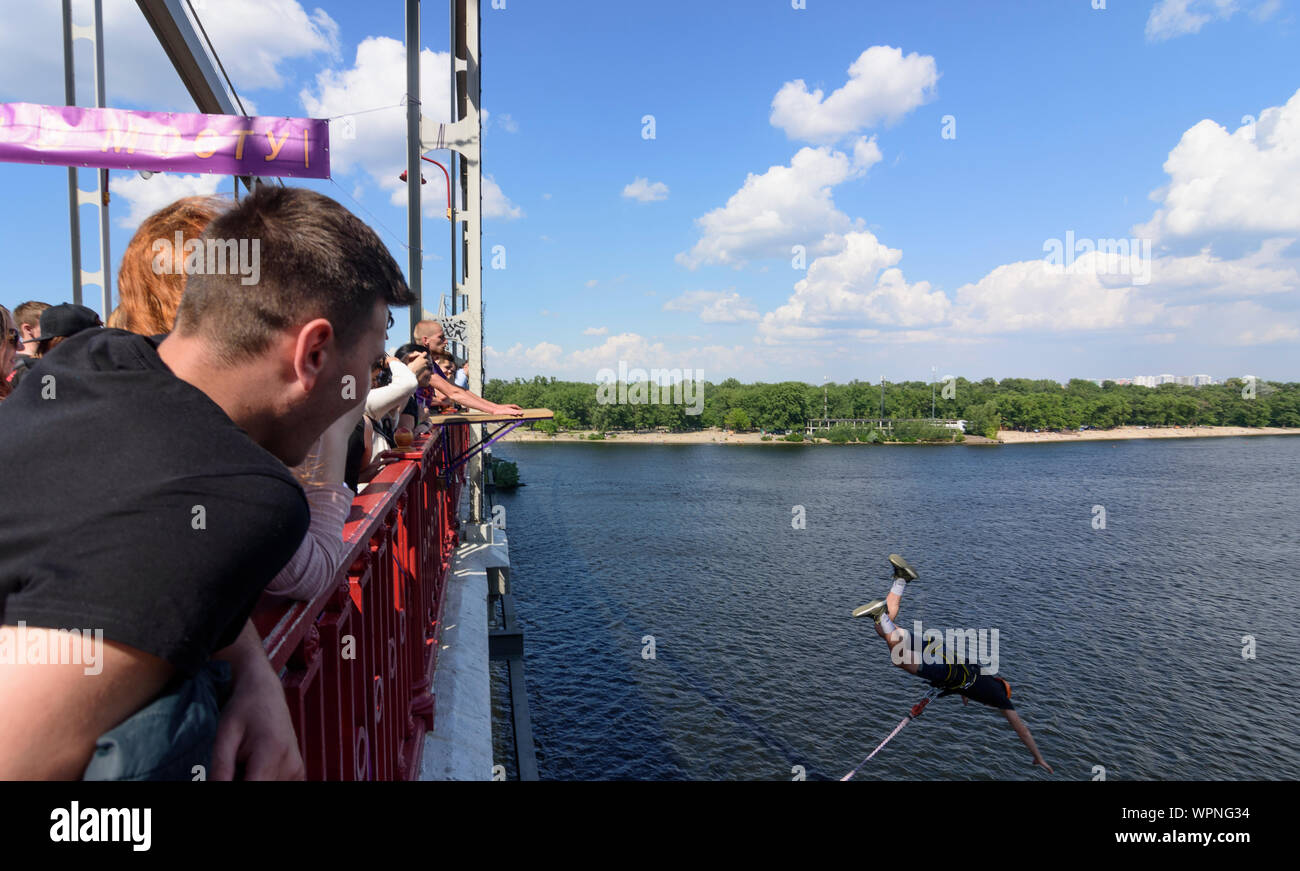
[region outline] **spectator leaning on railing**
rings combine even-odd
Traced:
[[[417,323],[413,331],[416,343],[423,345],[432,353],[447,352],[447,342],[442,324],[435,320],[423,320]],[[468,386],[468,362],[456,366],[454,377],[448,376],[447,380],[465,390]]]
[[[177,200],[145,218],[124,251],[118,277],[120,303],[111,316],[110,325],[147,336],[171,333],[186,284],[186,273],[182,263],[166,262],[166,258],[184,254],[185,246],[200,238],[209,223],[233,204],[218,197],[194,196]],[[333,583],[343,557],[343,530],[354,493],[343,484],[348,436],[362,413],[361,405],[329,426],[304,463],[291,469],[304,489],[311,512],[311,525],[296,553],[266,588],[267,593],[303,600],[313,599]]]
[[[492,414],[519,413],[523,408],[513,404],[503,405],[492,403],[467,390],[460,382],[464,370],[459,370],[453,383],[443,377],[441,370],[432,371],[432,386],[458,405]],[[431,353],[444,352],[446,348],[445,334],[441,325],[435,320],[424,320],[417,323],[414,329],[415,342],[422,345]]]
[[[394,445],[394,432],[399,424],[399,417],[407,410],[418,386],[418,377],[398,358],[389,355],[384,361],[390,377],[384,385],[376,386],[372,383],[371,392],[366,400],[366,413],[375,429],[375,444],[371,460],[382,451],[391,449]]]
[[[36,494],[35,504],[0,500],[0,632],[34,645],[58,651],[57,629],[101,630],[95,669],[82,663],[34,664],[0,658],[0,778],[192,778],[197,764],[213,779],[302,777],[303,767],[283,691],[248,616],[259,595],[295,553],[309,525],[308,502],[285,465],[301,464],[326,428],[364,400],[369,364],[382,349],[391,305],[408,305],[411,298],[396,262],[372,230],[335,201],[309,190],[267,186],[210,223],[205,238],[260,240],[260,281],[244,286],[239,275],[190,275],[172,333],[161,340],[110,329],[87,331],[66,340],[38,365],[54,389],[28,378],[0,407],[0,462],[13,489]],[[234,675],[218,725],[217,697],[225,674]]]

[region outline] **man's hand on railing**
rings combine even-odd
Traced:
[[[497,404],[490,413],[495,414],[522,414],[523,410],[520,406],[513,404],[509,404],[503,405]]]
[[[221,713],[213,751],[212,780],[233,780],[238,772],[243,780],[304,780],[305,770],[281,681],[271,667],[260,638],[250,620],[246,625],[238,640],[217,656],[230,661],[233,675],[232,695]]]

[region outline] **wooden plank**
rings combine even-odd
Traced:
[[[556,414],[549,408],[525,408],[524,411],[513,413],[513,415],[483,415],[477,412],[469,412],[462,415],[434,415],[429,417],[430,424],[499,424],[512,420],[551,420]]]

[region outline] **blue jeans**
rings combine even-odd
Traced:
[[[231,676],[229,663],[211,660],[193,679],[182,679],[145,707],[97,739],[95,751],[83,775],[83,780],[106,781],[185,780],[208,779],[220,708],[228,693]]]

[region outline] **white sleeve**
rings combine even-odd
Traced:
[[[311,486],[305,490],[310,509],[310,526],[297,551],[266,588],[267,593],[309,602],[334,584],[341,566],[344,551],[343,530],[353,499],[353,493],[346,485],[336,483]]]
[[[373,418],[381,419],[395,409],[399,409],[418,388],[418,380],[408,367],[399,361],[394,360],[389,366],[393,376],[390,385],[372,389],[368,394],[366,400],[366,413]]]

